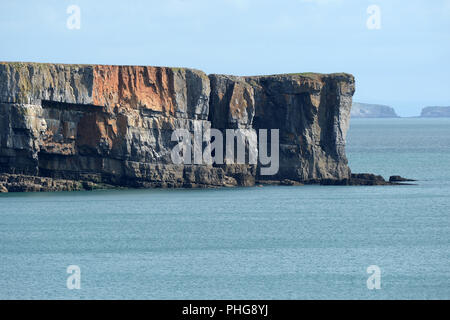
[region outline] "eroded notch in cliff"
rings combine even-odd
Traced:
[[[76,104],[46,100],[42,100],[41,104],[43,108],[50,109],[58,109],[64,111],[69,111],[90,112],[88,113],[97,112],[105,112],[104,108],[105,107],[88,104]]]

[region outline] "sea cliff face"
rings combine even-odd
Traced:
[[[345,141],[355,85],[353,76],[346,74],[295,74],[247,77],[208,75],[198,70],[179,68],[124,66],[42,64],[30,63],[0,63],[0,190],[12,191],[79,190],[111,186],[134,187],[171,187],[250,186],[260,181],[296,183],[316,183],[349,179],[351,175],[345,154]],[[258,129],[279,129],[280,163],[278,172],[272,176],[261,176],[258,169],[260,165],[216,164],[174,164],[171,158],[171,151],[176,143],[170,138],[174,130],[183,128],[193,133],[197,128],[205,131],[211,128],[222,129],[248,129],[258,135]]]

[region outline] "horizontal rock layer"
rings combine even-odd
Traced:
[[[345,154],[345,140],[355,86],[353,76],[346,74],[295,74],[247,77],[208,75],[198,70],[179,68],[122,66],[39,64],[33,63],[0,63],[0,172],[4,177],[0,185],[7,190],[11,177],[23,176],[24,184],[34,177],[46,178],[32,180],[34,185],[49,185],[48,191],[58,189],[58,185],[64,185],[63,191],[73,182],[74,189],[92,188],[92,184],[131,187],[194,187],[254,185],[256,180],[285,181],[308,183],[349,179],[351,175]],[[215,164],[209,165],[175,165],[171,159],[171,151],[176,143],[170,140],[174,129],[205,130],[210,128],[225,129],[247,129],[258,134],[258,129],[280,129],[280,168],[275,176],[260,176],[260,165]],[[51,183],[47,179],[53,179],[59,183]]]

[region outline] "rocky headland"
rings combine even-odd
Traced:
[[[431,107],[425,107],[422,111],[420,117],[425,118],[433,118],[450,117],[450,107],[437,106],[433,106]]]
[[[369,185],[396,184],[373,175],[352,175],[345,153],[345,141],[355,87],[354,76],[347,74],[291,74],[247,77],[207,74],[195,69],[138,66],[76,65],[26,63],[0,63],[0,192],[15,191],[40,191],[87,190],[118,187],[147,188],[157,187],[176,188],[239,186],[253,186],[257,184],[285,184]],[[258,134],[258,129],[279,129],[280,156],[278,173],[272,176],[261,176],[258,169],[260,165],[216,164],[176,165],[169,156],[175,143],[170,139],[174,129],[186,129],[193,133],[195,128],[238,129],[247,129]]]
[[[393,108],[385,105],[371,104],[354,102],[352,107],[351,116],[353,118],[397,118],[399,117]]]

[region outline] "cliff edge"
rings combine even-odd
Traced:
[[[250,186],[260,181],[274,181],[292,183],[320,183],[324,181],[341,181],[352,178],[345,154],[345,143],[355,85],[354,76],[347,74],[293,74],[247,77],[220,75],[209,75],[194,69],[140,66],[76,65],[25,63],[0,63],[0,188],[12,191],[78,190],[109,186],[136,187],[177,187]],[[170,138],[175,129],[185,129],[191,132],[199,128],[206,130],[213,128],[223,131],[230,129],[245,129],[259,137],[259,129],[279,129],[279,169],[275,175],[269,177],[259,174],[260,164],[173,164],[171,153],[175,143]]]

